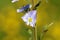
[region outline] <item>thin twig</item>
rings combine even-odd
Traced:
[[[37,28],[36,25],[33,29],[33,40],[37,40]],[[34,7],[34,0],[32,0],[32,11]]]
[[[34,7],[34,0],[32,0],[32,11]]]
[[[35,26],[33,29],[33,40],[37,40],[37,31]]]

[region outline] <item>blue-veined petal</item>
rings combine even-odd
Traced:
[[[17,11],[18,13],[24,11],[24,9],[17,9]]]
[[[19,9],[17,9],[18,14],[20,12],[22,12],[32,7],[33,6],[29,4]]]
[[[26,24],[31,26],[34,27],[36,22],[36,10],[31,10],[33,11],[30,11],[23,16],[22,18],[23,20]]]

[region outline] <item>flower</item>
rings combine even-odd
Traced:
[[[34,27],[36,22],[36,10],[34,10],[27,12],[22,18],[23,20],[26,24],[31,26]]]
[[[22,12],[32,7],[33,6],[29,4],[25,6],[20,9],[17,9],[18,14],[20,12]]]
[[[13,0],[10,2],[14,3],[20,0]]]

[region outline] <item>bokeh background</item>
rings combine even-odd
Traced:
[[[12,3],[10,2],[13,0],[0,0],[0,40],[29,40],[29,37],[32,35],[29,34],[28,29],[31,29],[32,32],[32,28],[31,27],[26,25],[21,18],[24,14],[22,13],[17,13],[17,11],[16,10],[24,5],[28,4],[29,2],[26,1],[28,0],[24,1],[26,0],[19,0],[18,2]],[[40,37],[41,35],[40,36],[43,26],[50,24],[52,22],[53,22],[53,26],[52,24],[48,29],[48,30],[44,35],[43,40],[60,40],[60,0],[42,0],[41,4],[40,5],[37,9],[37,22],[36,22],[37,36],[38,40],[40,40]],[[34,4],[36,4],[38,1],[39,0],[34,0]],[[31,3],[31,0],[30,1]]]

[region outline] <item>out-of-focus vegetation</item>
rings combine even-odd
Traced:
[[[19,0],[18,2],[12,4],[11,1],[12,0],[0,0],[0,40],[29,40],[29,36],[30,37],[33,35],[29,34],[28,30],[30,27],[32,32],[32,28],[31,27],[26,25],[21,18],[24,14],[20,13],[18,13],[17,14],[16,9],[22,7],[24,5],[28,4],[28,2],[23,0]],[[49,2],[45,2],[47,1],[45,0],[42,0],[41,5],[38,7],[37,12],[37,24],[36,22],[37,26],[36,24],[37,34],[38,40],[40,39],[40,36],[43,26],[47,25],[52,22],[55,23],[49,27],[48,30],[44,35],[43,40],[60,40],[60,0],[47,0]],[[38,3],[37,2],[37,0],[34,0],[34,4]]]

